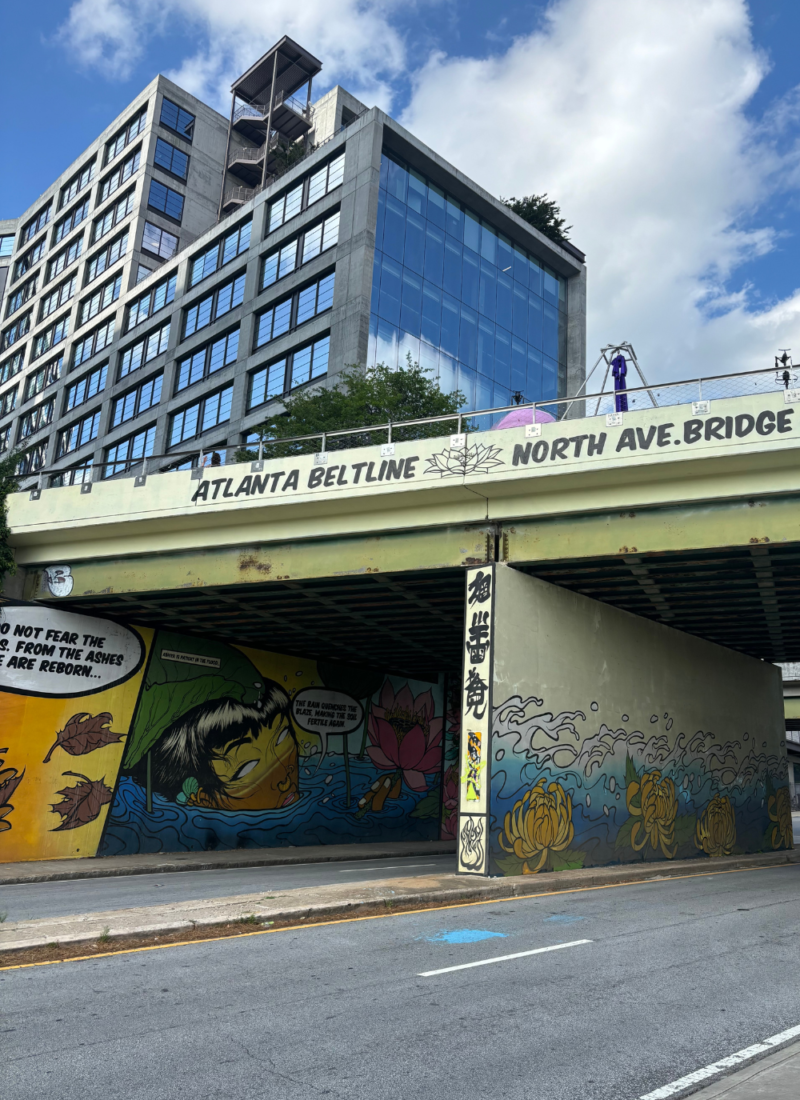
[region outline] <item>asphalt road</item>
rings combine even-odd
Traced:
[[[58,1095],[59,1100],[309,1100],[324,1096],[345,1100],[634,1100],[700,1067],[800,1023],[797,946],[800,941],[800,865],[522,899],[285,931],[58,965],[0,972],[0,1058],[4,1095],[19,1100]],[[579,940],[590,943],[425,977],[421,973]]]
[[[257,867],[177,872],[160,874],[73,880],[0,886],[0,912],[5,912],[9,921],[43,918],[147,905],[155,905],[284,889],[320,886],[350,882],[356,883],[409,874],[438,874],[455,871],[455,854],[303,864],[274,867]]]

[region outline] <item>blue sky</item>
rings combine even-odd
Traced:
[[[494,193],[507,195],[547,191],[560,202],[589,264],[589,359],[602,342],[633,338],[655,378],[767,365],[777,346],[800,346],[800,294],[794,260],[800,226],[800,109],[796,57],[800,31],[800,4],[786,0],[554,0],[549,3],[491,3],[481,0],[297,0],[293,7],[271,0],[62,0],[40,0],[35,4],[3,4],[0,32],[5,43],[0,124],[6,169],[0,178],[0,217],[17,216],[158,71],[165,72],[206,100],[222,107],[229,80],[285,32],[321,56],[325,86],[339,81],[370,104],[378,103]]]

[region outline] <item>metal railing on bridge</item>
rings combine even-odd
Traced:
[[[309,434],[284,439],[254,438],[246,443],[197,446],[191,450],[149,455],[124,465],[99,464],[92,476],[100,480],[147,476],[182,469],[214,466],[294,455],[329,452],[436,437],[472,435],[497,429],[511,413],[519,414],[518,423],[551,420],[604,417],[617,411],[617,398],[625,395],[629,413],[690,403],[699,415],[708,412],[708,406],[696,404],[728,398],[757,395],[787,390],[799,381],[794,373],[777,372],[773,369],[717,375],[600,393],[592,393],[538,402],[519,402],[503,406],[472,410],[464,409],[457,413],[397,422],[387,421],[379,424]],[[25,487],[43,486],[45,478],[55,478],[69,471],[67,467],[40,471]],[[537,412],[547,415],[537,418]]]

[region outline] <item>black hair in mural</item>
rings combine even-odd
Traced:
[[[193,777],[208,797],[222,800],[227,788],[212,766],[213,756],[238,739],[257,738],[262,727],[270,724],[280,714],[290,719],[290,698],[284,689],[274,681],[266,680],[261,700],[256,705],[248,705],[228,697],[207,701],[193,707],[168,726],[152,751],[152,787],[170,800],[176,799],[188,777]],[[142,767],[135,770],[143,772],[146,761],[142,761]]]

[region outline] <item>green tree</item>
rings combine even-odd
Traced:
[[[8,541],[10,532],[7,517],[7,496],[18,490],[18,479],[15,472],[19,456],[11,454],[0,461],[0,589],[7,575],[12,575],[17,571],[13,553]]]
[[[349,366],[342,371],[333,387],[316,389],[308,388],[288,397],[285,402],[285,413],[272,416],[256,429],[267,444],[264,454],[268,457],[313,453],[319,449],[319,433],[445,415],[456,418],[466,399],[459,391],[445,394],[418,363],[413,363],[409,354],[406,366],[393,370],[382,364],[367,371],[357,366]],[[448,434],[454,429],[451,422],[414,426],[393,430],[393,441],[411,440]],[[387,441],[384,431],[376,433],[363,432],[330,442],[335,446],[364,446]],[[317,432],[317,440],[283,444],[279,441]],[[242,459],[255,457],[255,452],[247,451],[239,454]]]
[[[519,200],[514,197],[500,200],[516,214],[552,240],[558,243],[564,242],[569,240],[568,234],[573,226],[565,226],[565,218],[561,217],[561,211],[555,201],[549,199],[546,194],[526,196]]]

